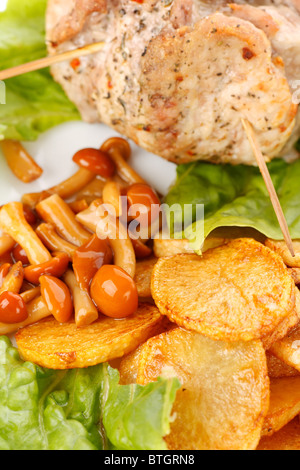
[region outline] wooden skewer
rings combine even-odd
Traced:
[[[0,72],[0,81],[4,80],[34,71],[49,67],[49,66],[66,61],[85,56],[95,53],[104,48],[105,42],[102,41],[97,43],[91,44],[84,47],[46,57],[11,68],[1,71]]]
[[[260,170],[263,177],[268,190],[273,207],[283,234],[285,241],[292,256],[295,257],[295,251],[294,253],[293,243],[290,235],[289,230],[281,205],[277,194],[275,189],[267,166],[258,142],[255,133],[251,124],[246,119],[242,119],[242,123],[254,153]]]

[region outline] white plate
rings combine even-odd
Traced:
[[[21,183],[10,171],[2,155],[0,155],[0,204],[19,200],[24,193],[40,191],[48,188],[71,176],[78,168],[72,161],[73,154],[82,148],[89,147],[99,148],[106,139],[119,134],[101,124],[89,124],[82,122],[70,122],[56,127],[42,134],[36,142],[24,143],[26,148],[44,170],[42,177],[30,184]],[[176,177],[176,165],[166,161],[159,157],[151,154],[131,143],[133,154],[130,162],[133,168],[150,184],[164,196],[167,192],[169,187],[174,181]]]

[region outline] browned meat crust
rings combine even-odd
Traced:
[[[62,43],[71,39],[81,31],[87,19],[92,13],[97,12],[106,13],[107,0],[51,0],[51,4],[48,10],[47,20],[48,26],[48,39],[54,47]]]
[[[174,0],[170,2],[159,0],[130,1],[126,0],[87,1],[77,0],[48,0],[47,26],[50,52],[64,51],[102,40],[106,47],[100,52],[72,63],[59,64],[52,68],[53,77],[61,84],[71,100],[76,104],[84,120],[91,122],[103,122],[151,152],[177,163],[203,159],[218,163],[222,162],[255,164],[253,153],[241,123],[241,118],[247,118],[255,128],[263,152],[267,160],[281,155],[287,142],[295,142],[299,135],[299,124],[295,125],[298,106],[294,103],[292,85],[295,76],[300,46],[300,18],[293,6],[289,11],[290,0],[276,1],[276,6],[267,0],[244,5],[242,0],[237,0],[240,6],[228,7],[223,0],[212,2],[201,0]],[[221,12],[212,13],[217,6]]]

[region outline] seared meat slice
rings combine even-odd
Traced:
[[[258,0],[254,0],[254,2],[250,1],[245,3],[254,3],[257,5],[272,5],[277,7],[284,6],[288,7],[288,8],[296,10],[300,12],[300,0],[261,0],[263,1]]]
[[[51,0],[50,13],[47,18],[48,39],[53,46],[55,46],[73,38],[76,34],[80,33],[88,17],[93,13],[106,12],[106,0]]]
[[[235,16],[252,22],[256,26],[264,31],[271,41],[273,50],[277,56],[283,58],[287,75],[290,81],[300,78],[300,16],[292,10],[284,6],[277,8],[270,6],[263,6],[256,8],[250,5],[242,5],[232,4],[231,7]]]
[[[193,0],[175,0],[168,2],[160,0],[145,0],[142,4],[132,0],[100,0],[96,1],[68,0],[59,15],[58,5],[63,0],[49,0],[47,17],[49,52],[63,51],[101,40],[106,40],[106,46],[101,52],[74,62],[57,65],[52,70],[55,79],[62,85],[72,101],[76,104],[85,120],[104,122],[149,151],[176,162],[184,162],[201,159],[217,162],[254,164],[254,157],[241,123],[241,117],[247,118],[255,128],[261,145],[267,159],[278,156],[289,139],[295,126],[297,107],[293,102],[283,60],[274,56],[274,51],[263,27],[255,22],[237,18],[237,14],[221,0],[216,2]],[[273,36],[278,34],[275,19]],[[220,13],[212,13],[218,4]]]
[[[250,21],[256,26],[264,31],[271,41],[274,55],[279,60],[284,59],[285,70],[294,98],[294,102],[299,101],[300,93],[300,16],[295,10],[288,8],[283,4],[295,4],[300,9],[300,0],[281,2],[278,0],[276,4],[283,3],[277,7],[271,6],[263,6],[256,8],[250,5],[231,5],[234,14],[240,18]],[[295,142],[299,138],[300,130],[300,117],[298,112],[297,124],[294,129],[292,136],[287,145],[283,150],[283,153],[291,156],[295,153],[294,146]]]
[[[277,67],[272,63],[271,48],[263,33],[246,22],[241,22],[218,13],[197,23],[192,30],[162,33],[150,42],[147,53],[142,63],[144,72],[141,79],[143,106],[143,117],[147,123],[151,123],[151,132],[146,133],[141,145],[147,149],[158,147],[159,154],[167,158],[170,151],[181,161],[188,161],[204,156],[211,161],[242,162],[249,163],[253,158],[247,138],[240,121],[242,115],[255,124],[263,151],[271,157],[278,155],[294,125],[295,106],[291,106],[289,86],[283,76],[281,67]]]
[[[107,0],[49,0],[46,21],[48,50],[50,54],[58,52],[71,50],[95,42],[109,39],[110,29],[113,34],[112,23],[112,12],[107,13]],[[63,87],[69,97],[77,106],[84,120],[88,122],[95,122],[99,121],[99,117],[96,104],[99,90],[97,90],[97,82],[98,78],[105,69],[105,62],[110,47],[108,43],[105,49],[97,54],[52,67],[52,73],[54,77]],[[98,11],[94,11],[91,15],[89,8],[94,8],[98,3]],[[78,18],[80,18],[80,27],[79,22]]]

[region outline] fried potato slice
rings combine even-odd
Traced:
[[[285,264],[290,267],[300,268],[300,240],[293,240],[293,246],[295,253],[295,257],[292,256],[285,242],[286,241],[281,241],[269,239],[265,240],[265,245],[272,250],[281,256]]]
[[[268,412],[263,425],[262,436],[271,435],[278,431],[297,416],[300,412],[300,377],[291,377],[287,378],[270,379],[270,404]]]
[[[160,258],[153,270],[151,288],[153,298],[160,311],[172,321],[183,327],[200,333],[213,339],[233,341],[259,339],[269,336],[279,327],[285,325],[284,334],[291,326],[289,316],[294,315],[293,322],[298,321],[295,317],[295,295],[296,287],[280,256],[253,239],[237,239],[229,242],[225,245],[208,251],[201,256],[187,254],[177,255],[167,258]]]
[[[255,449],[259,440],[264,418],[267,413],[269,402],[269,384],[265,353],[260,341],[229,343],[211,340],[199,334],[178,327],[149,340],[131,356],[131,369],[128,357],[126,367],[121,363],[120,371],[122,380],[127,382],[131,379],[143,385],[155,381],[159,376],[178,377],[183,387],[178,391],[173,409],[174,420],[171,426],[171,434],[165,438],[170,450],[242,450]],[[124,369],[126,374],[122,377]]]
[[[121,361],[119,366],[120,378],[120,385],[128,385],[137,383],[137,378],[138,374],[139,364],[141,353],[144,345],[142,343],[136,350],[129,354],[124,357]]]
[[[172,256],[177,254],[194,253],[194,249],[192,248],[189,240],[185,239],[161,239],[157,238],[159,239],[154,239],[154,243],[153,247],[154,253],[157,258],[164,257]],[[203,254],[207,250],[223,245],[228,240],[218,237],[210,237],[205,240],[202,249]]]
[[[275,356],[267,351],[266,354],[267,360],[268,374],[270,378],[278,378],[291,377],[295,377],[300,375],[300,372],[298,371],[294,368],[289,366],[280,360]]]
[[[142,344],[135,350],[122,358],[118,366],[120,374],[120,384],[125,385],[133,384],[137,382],[137,378],[139,365],[140,354],[145,343]],[[165,317],[166,321],[161,323],[161,331],[157,332],[157,336],[158,335],[176,328],[178,326],[172,323]]]
[[[300,423],[299,418],[296,418],[279,431],[271,436],[267,436],[262,438],[256,450],[264,451],[268,451],[275,450],[279,451],[288,450],[293,451],[300,450]]]
[[[299,285],[300,283],[300,268],[288,268],[288,270],[294,281],[296,285]]]
[[[154,253],[157,258],[164,257],[172,256],[177,254],[188,253],[194,253],[194,250],[191,248],[189,240],[185,239],[178,240],[176,239],[162,239],[158,238],[154,240],[153,245],[153,249]]]
[[[144,260],[137,262],[136,267],[136,271],[134,280],[137,286],[138,294],[140,298],[151,298],[151,278],[154,266],[159,259],[152,257],[154,258],[148,258]]]
[[[102,316],[94,323],[85,327],[77,328],[75,322],[60,324],[54,319],[48,319],[20,330],[16,335],[16,340],[20,353],[25,361],[29,361],[50,369],[64,369],[84,368],[109,361],[123,356],[134,350],[141,344],[151,337],[159,333],[164,319],[156,307],[145,303],[141,305],[135,315],[122,320],[117,320]]]
[[[290,332],[283,338],[276,342],[271,346],[270,351],[275,356],[289,366],[294,368],[300,372],[300,326],[299,326]]]
[[[262,341],[265,349],[268,350],[272,347],[272,345],[284,338],[289,334],[289,332],[296,328],[299,323],[299,309],[295,308],[280,324],[272,333],[262,338]]]

